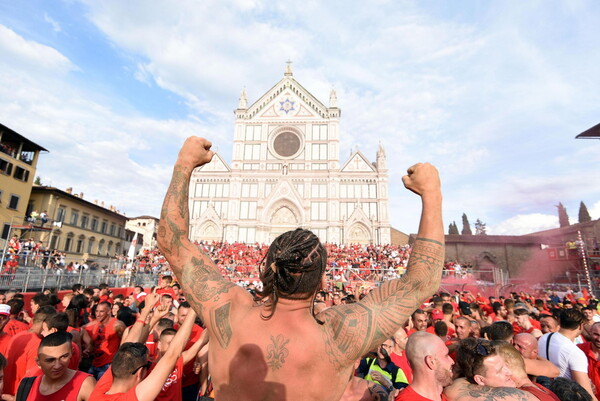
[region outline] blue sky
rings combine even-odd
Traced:
[[[341,110],[341,161],[356,147],[373,161],[379,141],[386,148],[389,161],[392,226],[406,232],[416,232],[420,202],[401,186],[401,177],[408,165],[427,160],[439,167],[443,183],[445,227],[453,220],[460,226],[463,211],[473,224],[479,217],[493,234],[521,234],[559,226],[555,205],[562,201],[575,223],[580,201],[585,202],[593,218],[600,218],[600,140],[574,140],[576,134],[600,122],[600,3],[595,1],[459,2],[409,1],[270,2],[255,0],[208,1],[44,1],[0,2],[0,121],[51,151],[41,157],[37,173],[44,183],[84,193],[85,199],[104,201],[130,216],[158,214],[178,149],[185,138],[191,134],[209,137],[226,160],[230,161],[234,113],[241,88],[245,87],[251,104],[281,78],[286,60],[293,59],[294,77],[325,104],[331,87],[336,89]]]

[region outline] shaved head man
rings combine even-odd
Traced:
[[[432,334],[425,332],[417,332],[409,337],[406,347],[406,353],[413,370],[413,381],[406,389],[402,390],[395,401],[412,400],[429,400],[438,401],[442,400],[442,392],[444,388],[452,383],[452,367],[455,363],[448,354],[448,349],[440,338]]]
[[[532,334],[528,333],[519,333],[514,337],[513,342],[514,346],[525,359],[536,359],[538,355],[537,340]]]

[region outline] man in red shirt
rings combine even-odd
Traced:
[[[411,366],[413,370],[413,381],[408,387],[401,391],[395,399],[395,401],[440,401],[445,399],[442,393],[444,388],[452,383],[452,366],[455,364],[448,354],[448,350],[444,343],[440,338],[433,334],[425,332],[418,332],[410,336],[407,342],[406,349],[406,354]]]
[[[13,336],[21,332],[29,330],[29,325],[18,319],[19,316],[23,310],[24,306],[24,300],[14,298],[6,302],[10,307],[10,317],[9,321],[5,327],[5,332],[11,336]]]
[[[12,336],[4,331],[5,327],[10,319],[10,306],[4,304],[0,304],[0,353],[5,355],[7,351],[8,342],[9,343]]]
[[[423,331],[427,330],[428,320],[426,312],[420,309],[416,309],[411,316],[411,320],[414,327],[406,333],[410,336],[418,331]]]
[[[183,325],[171,341],[167,350],[149,374],[148,370],[152,363],[148,359],[148,352],[144,344],[129,342],[123,344],[115,355],[110,370],[94,389],[89,401],[152,401],[156,399],[168,378],[172,373],[189,337],[194,320],[196,316],[195,312],[191,311]]]
[[[193,372],[194,368],[194,359],[185,364],[183,372],[183,390],[184,398],[188,397],[193,398],[198,394],[199,388],[199,376]],[[173,326],[177,330],[184,322],[191,309],[191,305],[187,302],[182,302],[177,310],[176,321],[177,324]],[[188,350],[196,342],[200,339],[204,329],[195,323],[193,326],[191,335],[186,345],[185,350]]]
[[[109,367],[112,360],[119,347],[125,326],[123,322],[111,317],[110,313],[111,309],[110,303],[106,302],[100,302],[96,309],[96,320],[82,327],[89,335],[92,340],[94,349],[94,357],[89,372],[98,380],[106,371]]]
[[[25,380],[33,380],[29,393],[25,394],[27,401],[36,401],[42,399],[47,399],[69,401],[87,401],[96,382],[92,376],[86,373],[70,368],[72,336],[65,331],[49,334],[41,341],[37,353],[36,361],[43,374],[24,379],[20,386],[24,386]]]
[[[51,306],[44,306],[39,309],[34,316],[31,329],[27,331],[19,333],[12,338],[8,346],[6,358],[9,362],[4,372],[5,392],[7,394],[15,395],[19,383],[24,376],[28,369],[35,367],[35,361],[37,354],[38,346],[41,340],[42,325],[45,319],[57,311]]]
[[[591,341],[582,344],[578,344],[578,347],[584,351],[588,361],[588,374],[595,390],[595,397],[600,400],[600,327],[600,322],[595,322],[590,329]]]

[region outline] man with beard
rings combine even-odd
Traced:
[[[411,366],[413,370],[413,381],[408,387],[400,392],[395,401],[413,400],[420,401],[425,400],[438,401],[447,399],[441,394],[444,388],[452,383],[452,368],[454,362],[448,353],[448,349],[440,338],[432,334],[425,332],[417,332],[408,338],[406,349],[406,354]]]
[[[366,358],[361,361],[357,371],[358,376],[367,380],[379,383],[385,387],[387,391],[392,391],[395,389],[401,389],[407,386],[408,381],[403,371],[396,366],[391,360],[390,355],[394,345],[393,339],[388,339],[377,348],[377,358]]]

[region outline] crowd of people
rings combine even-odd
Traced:
[[[533,294],[513,293],[497,298],[457,291],[453,294],[443,292],[435,294],[418,308],[403,327],[356,363],[342,400],[424,400],[593,400],[600,396],[600,318],[597,301],[587,293],[580,294],[568,293],[562,298],[552,292]],[[161,278],[157,287],[147,290],[138,286],[125,295],[113,294],[107,285],[87,288],[77,285],[60,297],[49,291],[36,294],[26,307],[23,295],[12,291],[0,294],[0,366],[4,371],[3,400],[96,400],[105,399],[105,392],[127,388],[127,381],[145,382],[145,393],[136,395],[138,400],[194,400],[213,395],[208,360],[209,340],[203,324],[195,314],[176,280],[168,275]],[[314,301],[315,314],[361,300],[368,292],[328,286],[329,290],[317,292]],[[246,289],[255,295],[253,284]],[[136,365],[136,358],[145,362]]]

